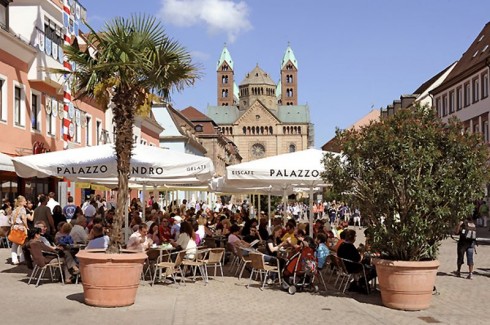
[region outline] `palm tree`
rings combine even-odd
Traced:
[[[198,67],[192,63],[190,54],[176,41],[169,38],[162,26],[155,18],[142,15],[134,15],[129,18],[117,17],[106,23],[100,32],[96,32],[88,25],[90,31],[86,37],[87,47],[81,48],[76,41],[72,45],[63,47],[69,61],[75,62],[76,70],[68,73],[72,75],[72,86],[77,98],[89,97],[94,98],[105,107],[112,102],[113,122],[115,126],[115,144],[118,178],[118,192],[116,212],[112,227],[111,240],[108,253],[115,253],[123,242],[122,228],[124,212],[126,205],[130,172],[130,162],[133,145],[133,125],[136,112],[141,107],[151,105],[151,98],[157,95],[167,100],[172,90],[181,90],[186,86],[193,84],[199,76]]]

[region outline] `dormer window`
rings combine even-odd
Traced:
[[[7,31],[9,30],[8,12],[9,12],[8,8],[10,0],[0,0],[0,28],[1,28]]]
[[[203,126],[201,124],[197,124],[196,126],[195,124],[194,130],[197,132],[203,132]]]

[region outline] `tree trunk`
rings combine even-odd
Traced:
[[[118,88],[112,100],[114,104],[113,111],[113,121],[116,127],[115,134],[115,147],[117,164],[118,180],[118,191],[116,211],[112,226],[110,246],[107,251],[109,253],[119,252],[120,247],[124,244],[124,237],[122,230],[124,223],[124,218],[127,200],[128,200],[128,180],[130,176],[130,163],[133,145],[134,104],[133,104],[131,91],[127,89]],[[124,226],[129,227],[129,225]]]

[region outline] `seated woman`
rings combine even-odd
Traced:
[[[229,244],[233,247],[235,254],[237,251],[237,249],[239,249],[243,247],[248,248],[250,247],[250,244],[243,240],[239,237],[240,229],[241,228],[237,225],[235,224],[231,226],[230,230],[230,234],[228,237],[228,244]],[[243,256],[244,255],[248,255],[248,252],[244,252]]]
[[[104,229],[102,225],[100,224],[95,224],[92,229],[91,234],[91,238],[92,238],[88,243],[86,247],[86,249],[107,249],[109,244],[110,240],[109,236],[105,235],[104,234]]]
[[[162,242],[159,231],[159,227],[157,223],[155,222],[153,222],[149,228],[147,236],[152,240],[153,244],[160,245],[162,244]]]
[[[170,241],[172,237],[171,233],[171,229],[169,225],[169,219],[165,217],[161,220],[161,222],[159,228],[159,232],[162,242],[168,242]]]
[[[46,245],[41,239],[41,228],[34,228],[29,230],[29,241],[26,246],[31,253],[34,262],[37,266],[42,267],[58,256],[62,250],[62,247],[54,247]],[[72,278],[72,274],[74,275],[80,272],[71,254],[64,254],[64,262],[62,266],[63,271],[65,280],[65,283],[73,283],[74,279]],[[43,254],[43,252],[50,252],[54,254]]]
[[[197,246],[195,240],[195,234],[191,224],[189,222],[183,221],[180,227],[180,233],[177,241],[171,240],[170,243],[178,250],[184,250],[187,252],[184,258],[190,259],[194,259],[195,255],[197,252]]]
[[[72,226],[70,223],[62,222],[58,225],[61,226],[59,230],[55,235],[55,244],[60,245],[70,245],[74,244],[73,239],[70,235],[71,229],[72,231]]]
[[[376,272],[374,267],[362,263],[362,256],[354,245],[356,238],[356,231],[352,229],[347,229],[342,232],[345,233],[345,240],[339,247],[337,251],[337,256],[348,261],[344,261],[345,267],[348,273],[358,273],[363,272],[363,267],[366,275],[366,281],[363,279],[359,279],[357,284],[359,289],[363,291],[367,289],[363,287],[367,281],[368,282],[376,276]]]

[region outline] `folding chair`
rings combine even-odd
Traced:
[[[342,285],[343,281],[341,281],[339,288],[344,294],[347,287],[352,280],[358,281],[361,276],[364,280],[366,289],[369,294],[370,289],[366,274],[365,265],[361,263],[338,257],[337,256],[341,270],[342,276],[345,280],[345,284]],[[346,266],[346,263],[350,263],[358,266],[361,269],[357,272],[349,272]]]
[[[182,262],[184,274],[185,277],[185,274],[188,266],[189,267],[190,267],[192,271],[193,277],[193,281],[196,282],[196,279],[197,269],[199,269],[201,276],[201,277],[205,282],[205,286],[208,282],[208,280],[206,274],[205,265],[203,261],[207,258],[207,255],[209,251],[209,249],[202,249],[197,251],[193,259],[190,259],[184,258]],[[185,283],[185,278],[184,281]]]
[[[180,272],[181,279],[180,283],[185,282],[183,272],[181,266],[187,251],[181,251],[170,254],[169,253],[170,257],[169,261],[163,261],[162,259],[168,256],[159,256],[155,265],[155,270],[153,275],[152,286],[154,285],[159,269],[165,270],[165,279],[167,276],[171,276],[175,284],[177,284],[176,278],[176,274]],[[174,263],[171,257],[176,256]]]
[[[225,250],[224,248],[213,248],[208,250],[207,257],[201,261],[204,265],[204,269],[206,273],[206,277],[208,281],[209,280],[208,269],[209,267],[213,267],[214,265],[214,277],[216,277],[217,269],[218,266],[222,274],[221,275],[221,276],[224,281],[224,277],[222,265],[222,261]]]
[[[9,227],[0,227],[0,247],[9,248],[11,247],[10,241],[8,240],[8,236],[10,229]]]
[[[36,287],[38,287],[41,279],[44,275],[48,268],[50,272],[51,280],[54,281],[54,277],[56,270],[59,270],[61,278],[61,281],[64,286],[63,263],[63,259],[59,257],[59,255],[53,252],[45,252],[41,250],[40,246],[36,242],[32,242],[29,249],[32,259],[34,267],[29,278],[28,285],[30,284],[32,280],[37,278]],[[54,257],[47,263],[43,254],[50,255]]]
[[[278,273],[279,285],[281,285],[281,280],[279,264],[276,266],[267,265],[264,260],[264,254],[251,252],[249,255],[250,257],[252,269],[250,277],[249,282],[246,287],[249,288],[252,278],[254,274],[258,274],[263,275],[262,285],[260,289],[263,290],[267,280],[269,273]]]

